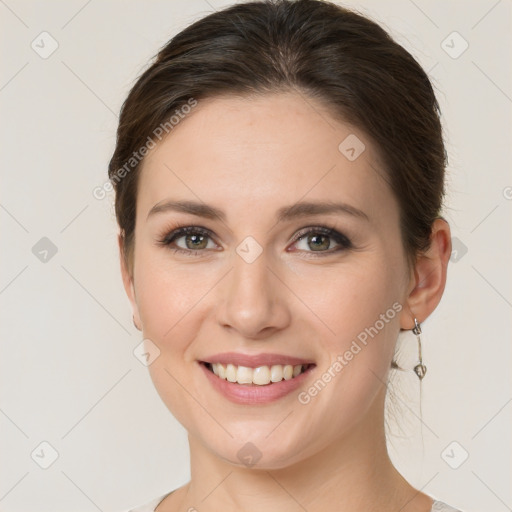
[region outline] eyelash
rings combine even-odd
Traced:
[[[333,228],[325,226],[310,226],[299,231],[292,242],[294,245],[311,233],[330,237],[341,247],[324,251],[304,251],[310,253],[313,258],[325,256],[353,248],[352,242],[344,235]],[[171,244],[181,237],[191,234],[196,234],[208,237],[213,239],[212,233],[207,229],[196,226],[175,226],[175,228],[157,240],[157,244],[168,248],[176,253],[180,253],[189,256],[196,256],[207,250],[205,249],[200,250],[186,249],[178,247],[170,247]]]

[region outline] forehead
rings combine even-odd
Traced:
[[[244,206],[253,214],[255,204],[272,208],[280,204],[298,202],[301,198],[351,202],[357,207],[373,210],[380,204],[384,209],[395,208],[394,199],[382,175],[383,171],[378,161],[378,153],[369,138],[359,130],[334,118],[325,106],[300,94],[284,93],[261,96],[211,98],[199,101],[193,111],[176,125],[167,137],[148,153],[143,163],[139,184],[138,211],[145,215],[153,205],[169,196],[181,198],[194,198],[217,204],[223,209],[236,206],[241,214]]]

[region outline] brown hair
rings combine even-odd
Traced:
[[[329,2],[316,0],[263,0],[238,4],[211,14],[193,23],[174,37],[159,51],[153,64],[139,77],[122,106],[115,150],[109,164],[108,174],[116,192],[115,210],[123,243],[123,254],[128,267],[132,267],[138,177],[141,161],[131,158],[146,142],[157,127],[190,101],[229,94],[243,95],[295,91],[328,105],[333,115],[359,128],[373,140],[381,157],[389,184],[399,204],[403,245],[411,263],[418,252],[428,248],[432,224],[440,213],[444,192],[444,173],[446,162],[439,107],[429,78],[417,61],[382,28],[368,18]]]

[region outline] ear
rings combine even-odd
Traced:
[[[429,249],[425,252],[420,254],[417,258],[413,274],[411,278],[408,294],[400,321],[401,329],[409,330],[414,327],[414,317],[421,324],[434,310],[441,300],[446,283],[448,262],[451,254],[451,236],[449,224],[443,218],[438,218],[433,222]]]
[[[118,241],[120,260],[121,272],[124,288],[132,307],[133,317],[133,321],[136,328],[141,331],[141,324],[139,312],[136,300],[133,275],[130,268],[128,268],[125,256],[123,242],[123,238],[121,234],[118,234]]]

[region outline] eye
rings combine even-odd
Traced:
[[[296,235],[293,245],[295,248],[292,252],[296,250],[312,253],[313,257],[328,255],[352,248],[353,246],[351,242],[346,236],[332,228],[321,226],[306,227]],[[158,239],[157,244],[167,247],[173,251],[191,256],[198,255],[206,250],[218,250],[218,245],[213,241],[211,232],[204,228],[197,226],[178,226]]]
[[[296,240],[294,244],[299,250],[308,252],[319,253],[314,256],[322,256],[326,254],[330,254],[352,248],[352,243],[346,236],[331,228],[320,226],[306,228],[298,233]]]
[[[171,250],[189,255],[193,255],[206,249],[216,249],[217,245],[212,241],[210,231],[196,226],[187,226],[175,229],[169,233],[162,239],[157,242],[161,245],[168,246]]]

